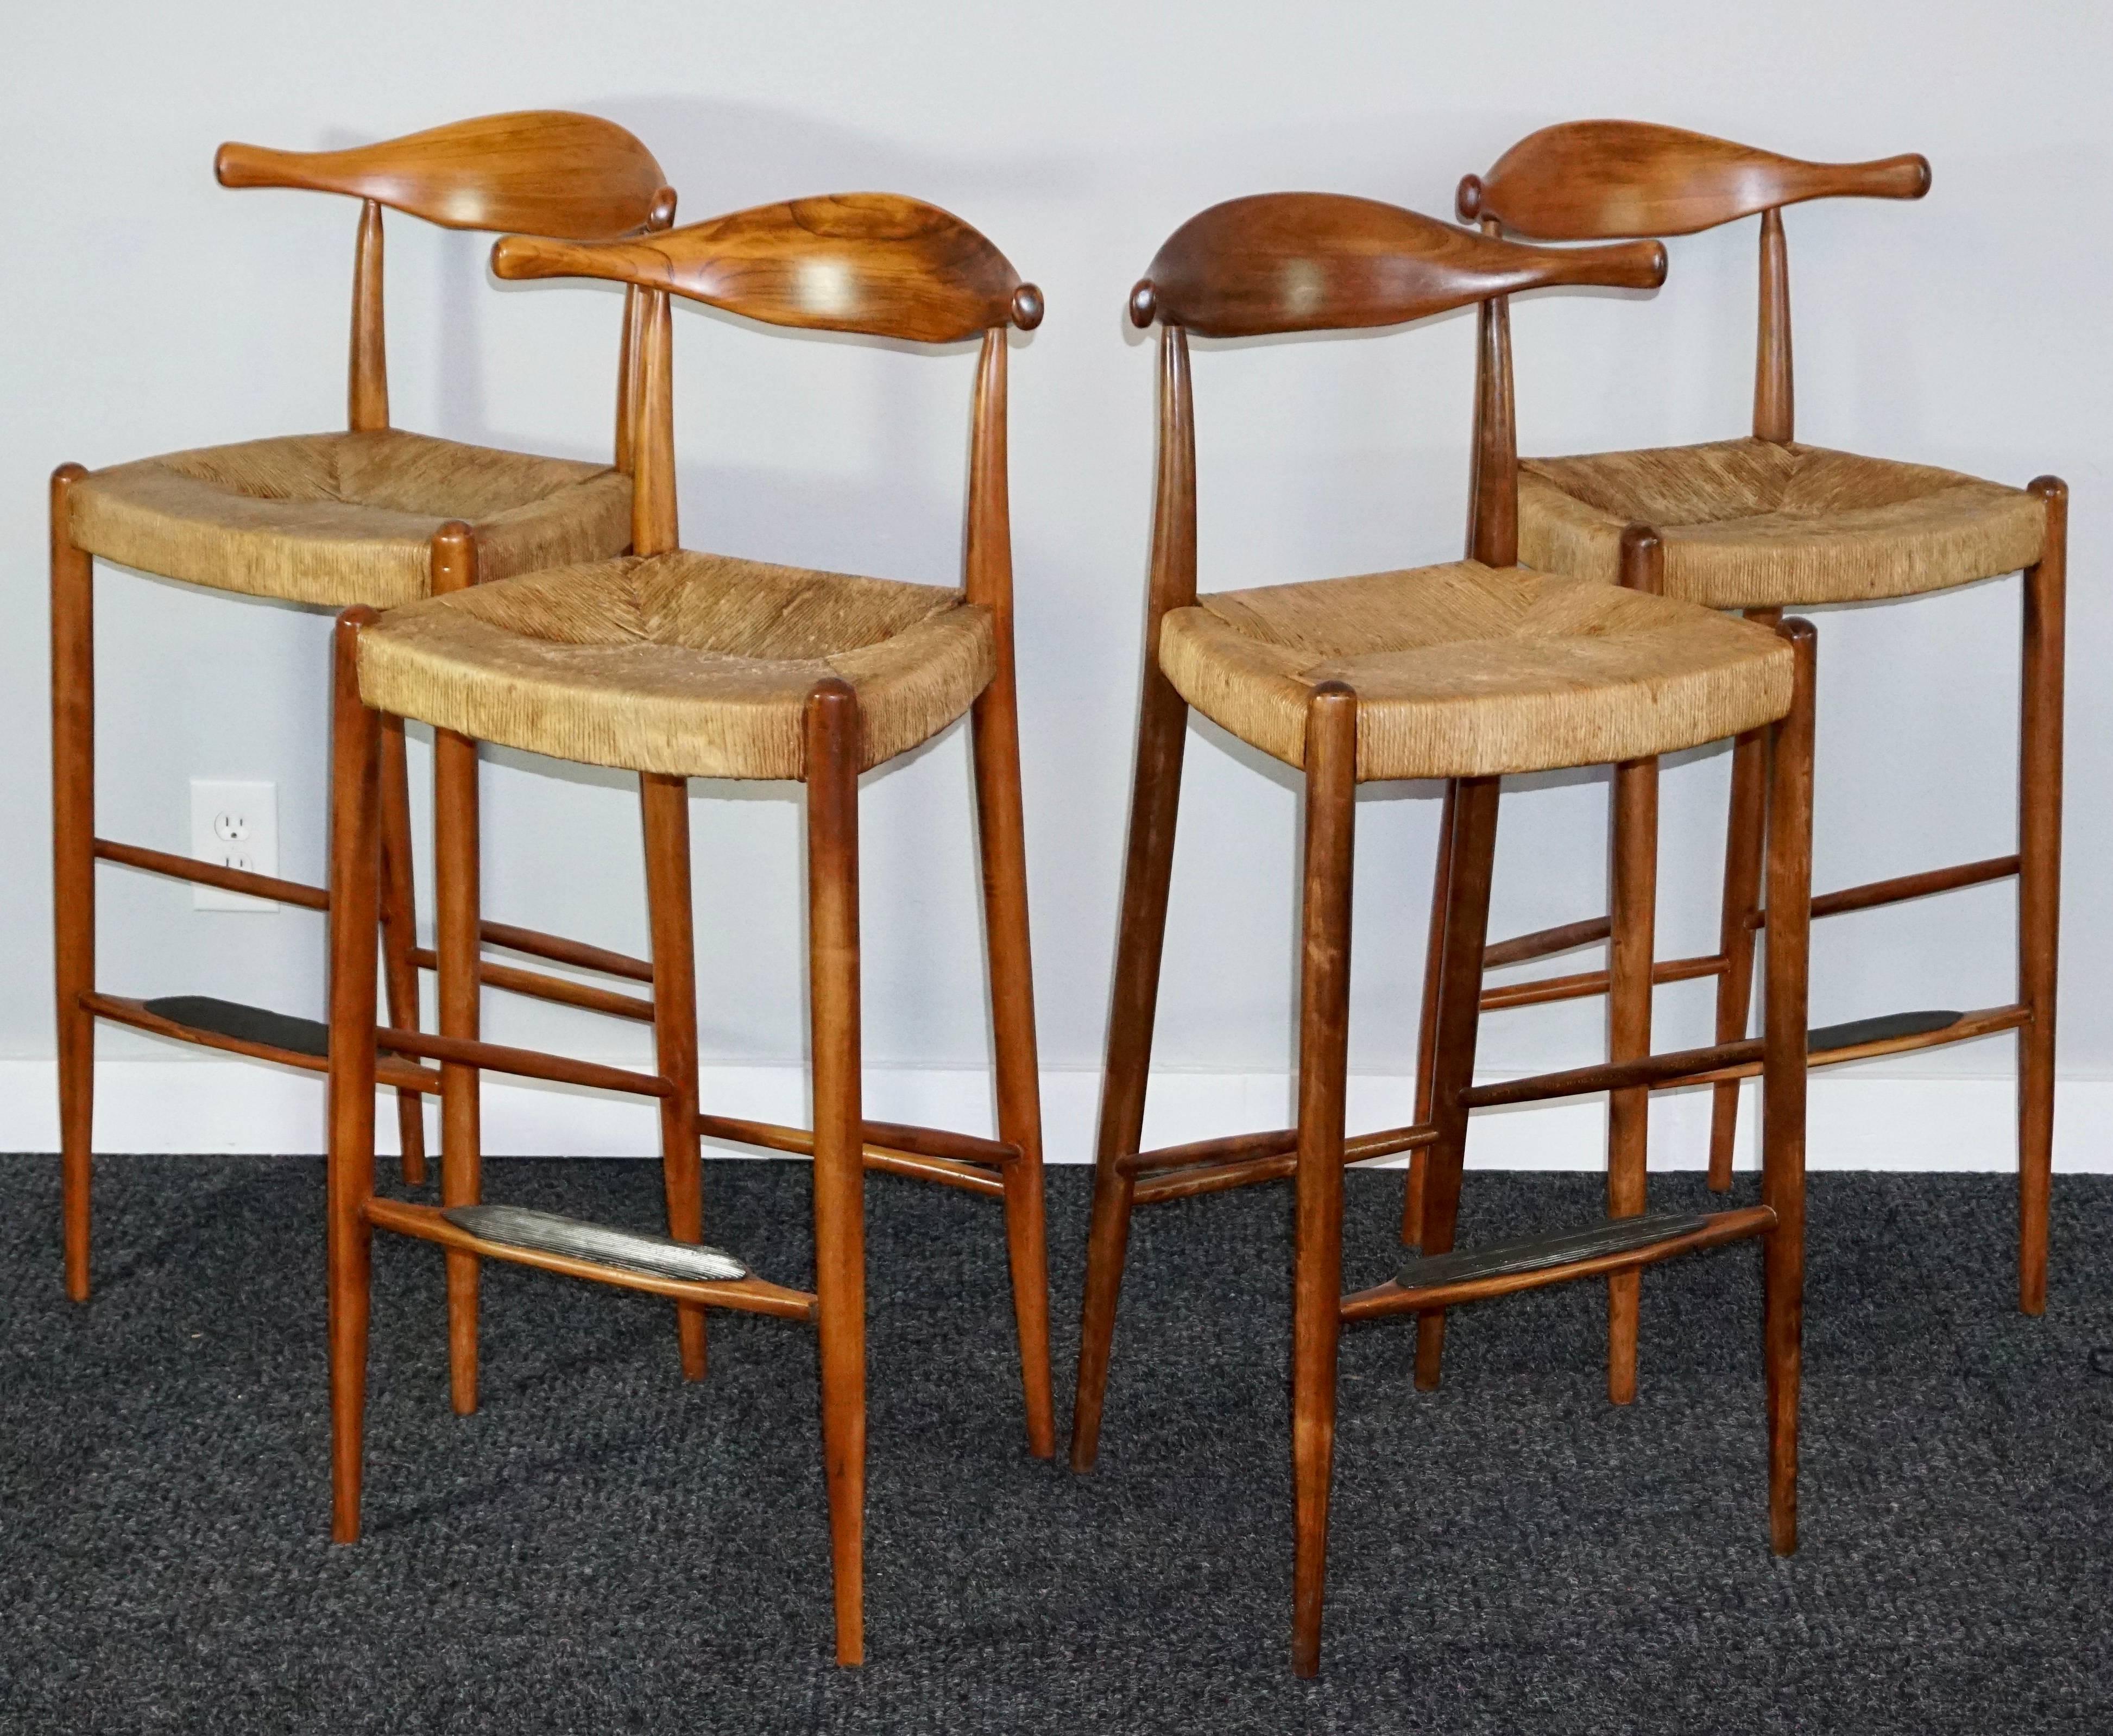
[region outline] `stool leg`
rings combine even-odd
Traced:
[[[370,1302],[372,1230],[364,1213],[372,1193],[376,1073],[376,979],[380,845],[377,826],[378,717],[359,702],[356,668],[358,631],[372,611],[354,608],[340,617],[336,632],[331,788],[327,1199],[327,1252],[333,1541],[349,1544],[359,1538],[364,1406]]]
[[[1778,628],[1796,649],[1796,673],[1791,712],[1772,728],[1768,832],[1768,908],[1764,1013],[1763,1201],[1777,1215],[1764,1243],[1764,1333],[1768,1422],[1771,1547],[1778,1556],[1793,1552],[1796,1545],[1796,1488],[1804,1267],[1807,1003],[1810,930],[1815,634],[1809,623],[1793,618]]]
[[[1436,1018],[1432,1070],[1432,1122],[1437,1135],[1431,1146],[1422,1248],[1426,1255],[1450,1251],[1455,1231],[1468,1115],[1459,1098],[1473,1078],[1500,780],[1493,777],[1462,780],[1458,786]],[[1446,1319],[1443,1310],[1418,1315],[1415,1376],[1417,1387],[1428,1391],[1439,1384]]]
[[[1457,782],[1447,781],[1443,800],[1430,909],[1418,1037],[1414,1123],[1427,1124],[1431,1119],[1437,999],[1455,819]],[[1428,1150],[1420,1146],[1409,1155],[1400,1239],[1406,1246],[1421,1248],[1428,1169]]]
[[[67,1295],[77,1302],[89,1296],[95,1020],[81,998],[94,990],[95,970],[94,736],[93,628],[93,558],[71,540],[68,490],[85,471],[68,463],[54,471],[50,486],[51,669],[55,968],[64,1274]]]
[[[1038,1458],[1052,1458],[1055,1450],[1041,1117],[1015,692],[1010,655],[1002,655],[999,673],[974,704],[971,725],[995,1055],[998,1137],[1018,1146],[1021,1155],[1005,1169],[1005,1212],[1029,1449]]]
[[[1610,1063],[1640,1059],[1651,1053],[1659,768],[1655,758],[1619,763],[1613,770],[1609,1007]],[[1635,1217],[1647,1204],[1649,1089],[1639,1087],[1609,1094],[1607,1207],[1609,1218]],[[1611,1402],[1629,1404],[1636,1395],[1641,1274],[1633,1270],[1609,1277],[1608,1389]]]
[[[382,860],[381,899],[381,944],[390,1023],[395,1028],[416,1031],[421,1023],[418,971],[412,954],[416,945],[416,914],[407,750],[403,719],[386,716],[381,723],[380,788]],[[402,1178],[408,1185],[422,1186],[427,1179],[422,1095],[399,1087],[396,1092]]]
[[[436,730],[434,754],[436,932],[439,1023],[441,1035],[476,1040],[481,1030],[481,854],[477,743],[453,731]],[[473,1065],[441,1063],[442,1131],[441,1197],[445,1206],[475,1204],[481,1195],[481,1073]],[[445,1255],[451,1403],[457,1415],[473,1415],[477,1403],[479,1264],[475,1255],[450,1251]]]
[[[2019,1028],[2019,1294],[2021,1310],[2037,1316],[2045,1310],[2055,1091],[2056,955],[2059,919],[2063,750],[2067,487],[2057,479],[2042,476],[2030,485],[2047,503],[2047,523],[2042,559],[2024,575],[2020,764],[2020,836],[2019,882],[2019,1000],[2029,1010],[2028,1022]]]
[[[833,1563],[837,1660],[841,1665],[863,1661],[862,1562],[865,1466],[865,1324],[857,804],[860,727],[856,697],[848,685],[833,677],[818,684],[807,700],[805,721],[811,1043],[814,1077],[814,1199],[824,1446]]]
[[[646,773],[640,779],[652,956],[656,1069],[674,1088],[674,1095],[659,1099],[664,1192],[669,1236],[676,1241],[695,1244],[702,1242],[701,1156],[696,1126],[698,1064],[687,783],[682,777]],[[686,1379],[701,1380],[707,1369],[705,1310],[699,1305],[679,1303],[676,1305],[679,1355]]]
[[[1746,1035],[1750,1014],[1755,934],[1752,919],[1758,912],[1765,805],[1765,731],[1754,731],[1736,738],[1732,753],[1718,951],[1726,964],[1718,981],[1714,1041],[1720,1045],[1738,1041]],[[1727,1192],[1732,1185],[1733,1151],[1741,1087],[1736,1080],[1713,1087],[1708,1186],[1714,1192]],[[1775,613],[1753,611],[1750,619]]]
[[[1145,674],[1099,1125],[1070,1460],[1075,1472],[1090,1471],[1095,1461],[1134,1191],[1134,1181],[1116,1169],[1117,1159],[1139,1149],[1171,880],[1188,708],[1150,658]]]
[[[1307,778],[1292,1357],[1294,1533],[1293,1661],[1296,1674],[1310,1678],[1319,1668],[1337,1394],[1343,1234],[1343,1169],[1354,829],[1357,699],[1349,688],[1332,681],[1317,687],[1308,705],[1305,765]]]

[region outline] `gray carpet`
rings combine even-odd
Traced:
[[[319,1164],[313,1160],[107,1159],[100,1174],[97,1298],[76,1309],[58,1284],[55,1162],[0,1160],[0,1727],[11,1731],[1184,1732],[2024,1731],[2113,1729],[2113,1385],[2090,1358],[2113,1334],[2113,1184],[2065,1178],[2056,1188],[2051,1310],[2033,1322],[2011,1308],[2011,1209],[2000,1178],[1818,1177],[1813,1182],[1801,1553],[1780,1562],[1767,1551],[1755,1252],[1691,1258],[1645,1279],[1641,1400],[1619,1411],[1603,1401],[1601,1291],[1576,1286],[1456,1314],[1444,1389],[1416,1395],[1398,1323],[1348,1335],[1324,1676],[1303,1684],[1288,1673],[1287,1192],[1281,1186],[1152,1209],[1138,1220],[1100,1470],[1084,1479],[1025,1456],[997,1211],[991,1202],[890,1178],[873,1180],[868,1666],[833,1669],[810,1337],[784,1323],[715,1316],[710,1379],[682,1384],[664,1305],[515,1269],[487,1269],[483,1410],[462,1421],[446,1407],[438,1255],[388,1238],[378,1248],[365,1541],[328,1543]],[[774,1278],[805,1282],[807,1182],[801,1165],[761,1162],[710,1169],[708,1233]],[[493,1162],[490,1196],[651,1227],[655,1165]],[[1463,1231],[1481,1238],[1590,1213],[1592,1178],[1470,1175]],[[1052,1173],[1060,1420],[1066,1413],[1087,1175]],[[1388,1269],[1398,1183],[1351,1178],[1349,1277],[1370,1283]],[[1654,1204],[1699,1201],[1698,1178],[1656,1184]]]

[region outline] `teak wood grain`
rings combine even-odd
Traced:
[[[923,202],[886,194],[848,194],[760,207],[631,241],[573,244],[535,235],[506,235],[494,245],[491,268],[502,279],[595,277],[677,294],[764,323],[941,344],[968,339],[1007,325],[1029,330],[1041,321],[1043,300],[988,240],[961,219]]]
[[[228,188],[277,187],[336,194],[395,208],[441,226],[464,230],[523,231],[577,239],[608,239],[648,225],[658,207],[672,206],[664,174],[649,150],[624,128],[598,117],[560,111],[529,111],[474,118],[367,145],[333,151],[297,152],[229,141],[216,154],[216,177]]]
[[[1650,240],[1597,248],[1541,248],[1485,236],[1382,202],[1339,194],[1289,193],[1248,196],[1213,207],[1187,221],[1163,244],[1130,298],[1131,319],[1142,327],[1157,320],[1207,336],[1236,336],[1391,326],[1511,293],[1560,285],[1653,289],[1664,280],[1664,249]]]
[[[1928,160],[1914,154],[1846,165],[1805,162],[1710,136],[1656,124],[1612,120],[1565,123],[1535,132],[1511,148],[1485,175],[1468,175],[1460,183],[1456,205],[1463,221],[1496,218],[1506,230],[1540,240],[1571,242],[1688,234],[1792,203],[1838,196],[1918,198],[1929,189]]]

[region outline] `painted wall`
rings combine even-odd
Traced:
[[[302,148],[346,145],[486,111],[564,105],[619,120],[657,152],[691,218],[801,193],[888,187],[950,207],[988,232],[1045,291],[1049,316],[1014,355],[1012,449],[1026,776],[1043,1054],[1052,1071],[1053,1157],[1083,1155],[1105,1013],[1134,726],[1150,491],[1152,363],[1123,300],[1166,233],[1206,203],[1266,188],[1335,189],[1449,213],[1454,183],[1534,126],[1590,113],[1655,118],[1822,158],[1925,152],[1935,187],[1921,204],[1837,202],[1789,215],[1802,437],[2018,481],[2056,471],[2075,490],[2062,1071],[2078,1105],[2113,1071],[2113,920],[2097,892],[2113,754],[2104,668],[2113,622],[2097,575],[2109,515],[2108,113],[2099,95],[2113,27],[2095,7],[1792,3],[1720,12],[1674,3],[1266,7],[379,4],[337,9],[233,0],[205,9],[127,4],[18,10],[0,119],[11,267],[0,278],[0,541],[13,631],[0,639],[9,892],[0,905],[0,1144],[50,1144],[43,480],[52,466],[340,424],[354,207],[345,200],[216,187],[212,152],[225,137]],[[685,539],[692,546],[926,581],[957,568],[971,355],[787,337],[685,306],[676,320],[678,426]],[[1472,321],[1460,315],[1378,338],[1198,346],[1203,578],[1210,589],[1454,558],[1463,523]],[[1823,887],[2006,850],[2013,833],[2017,580],[1914,603],[1823,615],[1818,877]],[[194,775],[276,780],[286,873],[321,873],[326,704],[324,619],[102,570],[99,818],[105,833],[181,850]],[[1225,1127],[1280,1091],[1292,1036],[1297,795],[1285,772],[1200,722],[1192,741],[1158,1059],[1196,1073],[1155,1123]],[[398,220],[388,233],[393,408],[401,425],[462,439],[594,458],[609,440],[618,296],[580,285],[497,285],[481,239]],[[1746,426],[1755,274],[1754,226],[1678,241],[1663,292],[1541,295],[1515,312],[1521,430],[1528,449],[1568,450],[1723,437]],[[979,1102],[984,1034],[965,740],[957,728],[867,784],[868,1055],[896,1095]],[[730,1082],[785,1096],[803,1047],[798,804],[790,788],[698,785],[694,794],[704,1055]],[[644,945],[636,800],[623,778],[495,754],[486,776],[489,913],[638,949]],[[217,992],[303,1013],[321,1006],[321,930],[312,916],[196,914],[186,888],[104,869],[102,980],[118,992]],[[1815,1018],[2007,999],[2014,901],[2006,885],[1838,921],[1820,929]],[[1377,1098],[1397,1095],[1412,1040],[1436,802],[1427,788],[1385,787],[1361,802],[1353,1061]],[[112,1029],[103,1039],[117,1087],[103,1143],[315,1146],[321,1109],[311,1086],[197,1061]],[[1604,781],[1588,774],[1538,780],[1506,802],[1494,926],[1508,932],[1604,909]],[[1875,1078],[1981,1082],[1976,1112],[1932,1115],[1941,1092],[1864,1082],[1870,1161],[1944,1158],[2005,1160],[2006,1039],[1891,1064]],[[1662,950],[1709,950],[1727,765],[1716,750],[1682,758],[1666,781]],[[1590,1002],[1493,1019],[1483,1054],[1500,1071],[1577,1060],[1599,1050],[1601,1014]],[[534,1149],[626,1146],[632,1123],[603,1103],[523,1092],[504,1137]],[[644,1034],[498,999],[489,1033],[621,1058]],[[1664,1041],[1707,1036],[1706,987],[1662,993]],[[2065,1133],[2065,1163],[2094,1160],[2081,1109]]]

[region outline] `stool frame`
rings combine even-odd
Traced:
[[[1782,1555],[1796,1547],[1796,1454],[1802,1324],[1806,955],[1810,905],[1813,628],[1793,619],[1775,628],[1795,649],[1790,709],[1758,734],[1768,757],[1768,886],[1778,918],[1768,936],[1764,1037],[1654,1055],[1646,1041],[1609,1063],[1476,1087],[1472,1082],[1500,777],[1449,779],[1415,1124],[1349,1137],[1344,1122],[1358,696],[1345,681],[1316,685],[1307,709],[1297,1126],[1140,1151],[1189,705],[1160,668],[1157,649],[1165,615],[1197,600],[1196,478],[1188,331],[1213,336],[1393,325],[1472,302],[1478,304],[1477,407],[1468,557],[1495,567],[1517,566],[1517,467],[1506,293],[1557,283],[1654,284],[1663,278],[1663,250],[1581,249],[1535,269],[1557,249],[1511,248],[1517,275],[1504,283],[1470,231],[1422,253],[1386,257],[1387,216],[1336,239],[1371,275],[1354,292],[1338,287],[1360,268],[1301,257],[1303,214],[1289,194],[1261,209],[1250,235],[1225,225],[1222,257],[1171,239],[1130,301],[1134,323],[1161,322],[1157,481],[1139,743],[1102,1108],[1070,1455],[1076,1472],[1095,1465],[1130,1219],[1135,1207],[1289,1177],[1295,1187],[1291,1386],[1294,1521],[1292,1663],[1298,1675],[1318,1674],[1334,1451],[1337,1345],[1344,1323],[1409,1314],[1417,1319],[1416,1384],[1436,1384],[1449,1307],[1572,1279],[1604,1277],[1618,1292],[1660,1259],[1746,1239],[1763,1243],[1770,1543]],[[1458,1276],[1343,1292],[1343,1172],[1349,1164],[1409,1151],[1405,1202],[1417,1211],[1426,1256],[1452,1250],[1469,1114],[1475,1108],[1607,1091],[1625,1119],[1641,1119],[1650,1092],[1689,1083],[1732,1064],[1759,1070],[1764,1082],[1764,1196],[1759,1205],[1712,1214],[1677,1233],[1642,1230],[1624,1246],[1513,1271],[1467,1265]],[[1618,952],[1627,973],[1651,958],[1654,907],[1647,862],[1617,857]],[[1652,761],[1616,768],[1628,800],[1641,807],[1654,791]],[[1627,545],[1637,564],[1656,550],[1655,535],[1637,526]],[[1609,1187],[1609,1218],[1636,1218],[1643,1206]]]
[[[1598,121],[1553,127],[1520,142],[1488,176],[1466,175],[1458,189],[1458,215],[1488,232],[1567,241],[1692,233],[1759,215],[1759,266],[1753,436],[1785,444],[1795,439],[1795,391],[1784,207],[1839,196],[1919,199],[1932,183],[1928,160],[1912,154],[1854,164],[1811,163],[1669,127]],[[2010,1003],[1961,1013],[1932,1027],[1936,1014],[1852,1022],[1812,1032],[1810,1064],[1818,1068],[1943,1046],[2007,1031],[2016,1032],[2019,1086],[2019,1308],[2034,1316],[2045,1310],[2053,1133],[2062,783],[2068,486],[2042,475],[2027,486],[2046,503],[2047,525],[2041,561],[2023,572],[2018,850],[2004,856],[1886,878],[1819,895],[1811,902],[1814,918],[1867,909],[2010,877],[2018,881],[2017,996]],[[1740,738],[1732,751],[1718,945],[1712,955],[1664,960],[1622,957],[1618,941],[1609,968],[1485,988],[1485,1011],[1604,994],[1610,1000],[1610,1059],[1648,1046],[1654,985],[1708,977],[1716,979],[1715,1041],[1733,1042],[1749,1028],[1755,939],[1770,920],[1762,893],[1764,750],[1758,736]],[[1654,763],[1615,781],[1612,822],[1618,859],[1654,864],[1658,830]],[[1609,939],[1614,920],[1601,917],[1506,938],[1487,948],[1485,968],[1521,964]],[[1708,1183],[1717,1192],[1730,1190],[1741,1083],[1754,1068],[1727,1067],[1706,1082],[1714,1087]],[[1610,1155],[1610,1184],[1641,1202],[1647,1155],[1645,1124],[1641,1118],[1624,1121]],[[1633,1299],[1617,1309],[1609,1362],[1610,1397],[1626,1402],[1636,1390]],[[1656,591],[1663,582],[1662,547],[1624,569],[1622,582]],[[1412,1199],[1403,1223],[1404,1241],[1417,1242],[1419,1208]],[[1771,625],[1780,608],[1747,608],[1746,618]]]
[[[348,1543],[359,1537],[371,1239],[378,1228],[440,1244],[448,1260],[451,1383],[475,1392],[477,1262],[497,1258],[674,1300],[686,1375],[705,1373],[705,1309],[717,1306],[810,1322],[818,1330],[838,1663],[862,1662],[865,1428],[864,1173],[869,1169],[934,1182],[1003,1201],[1030,1455],[1054,1456],[1040,1111],[1028,917],[1012,627],[1006,327],[1038,325],[1043,303],[982,237],[947,213],[890,194],[760,207],[672,231],[643,246],[582,246],[511,236],[494,248],[494,269],[501,277],[607,277],[628,283],[641,304],[641,377],[633,404],[633,552],[660,554],[679,549],[673,440],[671,294],[681,294],[760,321],[942,344],[979,338],[964,561],[965,597],[994,617],[997,670],[969,713],[995,1050],[998,1138],[871,1120],[863,1113],[857,806],[862,738],[856,690],[834,675],[815,681],[804,704],[813,1131],[717,1115],[700,1109],[687,777],[639,773],[646,838],[656,1057],[650,1074],[484,1042],[465,1024],[478,930],[474,843],[463,832],[438,862],[442,1032],[437,1037],[374,1026],[379,745],[386,720],[359,697],[358,643],[374,611],[346,610],[338,627],[332,823],[330,1251],[333,1538]],[[470,1103],[484,1069],[647,1096],[658,1100],[670,1237],[691,1244],[702,1240],[701,1136],[812,1157],[817,1275],[811,1292],[760,1280],[698,1281],[661,1278],[468,1234],[434,1209],[373,1194],[373,1100],[381,1046],[435,1059],[462,1078]],[[833,235],[803,207],[851,203],[874,239]],[[818,280],[831,286],[825,308],[808,292]]]
[[[227,188],[281,187],[358,198],[348,376],[348,426],[354,432],[389,428],[382,212],[386,205],[443,226],[472,230],[545,228],[591,237],[669,226],[677,198],[646,148],[622,129],[591,116],[532,111],[472,120],[345,151],[295,153],[230,142],[217,153],[216,178]],[[94,815],[94,556],[71,541],[68,490],[87,471],[70,462],[53,472],[50,491],[53,836],[57,1013],[65,1285],[77,1302],[89,1296],[95,1024],[103,1018],[155,1035],[320,1073],[327,1070],[326,1028],[317,1022],[257,1012],[273,1041],[163,1017],[139,1000],[97,988],[95,866],[100,861],[325,913],[328,891],[97,836]],[[380,768],[383,848],[379,913],[390,1025],[414,1032],[420,1023],[419,973],[438,971],[436,954],[418,945],[407,751],[401,719],[384,718]],[[442,1098],[443,1170],[475,1169],[476,1105],[449,1077],[399,1050],[379,1061],[380,1079],[396,1091],[403,1180],[416,1187],[427,1179],[422,1097]],[[649,1000],[489,960],[477,967],[487,986],[626,1018],[651,1020]],[[435,844],[440,856],[476,847],[476,761],[436,744]],[[650,983],[648,963],[527,928],[485,923],[483,944]],[[642,300],[628,294],[618,372],[614,468],[628,472]],[[471,526],[451,522],[431,538],[431,589],[436,594],[477,582],[477,540]]]

